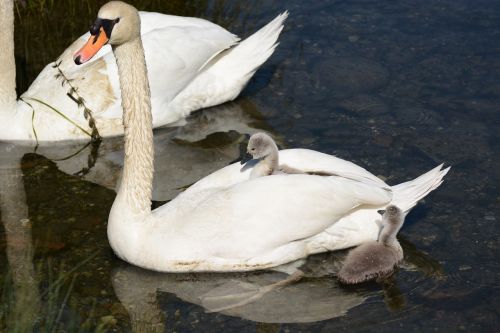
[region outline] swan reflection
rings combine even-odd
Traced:
[[[28,211],[22,173],[19,167],[10,168],[0,167],[0,206],[1,218],[4,228],[8,269],[7,281],[2,285],[11,287],[4,287],[2,294],[3,302],[12,302],[5,312],[6,305],[0,306],[0,313],[4,312],[6,325],[11,331],[22,332],[27,332],[32,330],[40,308],[41,301],[33,261],[34,250],[31,233],[31,223],[28,218]],[[0,331],[2,326],[0,315]]]
[[[113,256],[106,241],[105,222],[114,193],[105,188],[114,189],[122,164],[122,148],[121,137],[104,141],[96,151],[91,146],[65,145],[41,146],[34,155],[33,149],[7,143],[0,144],[0,209],[5,237],[0,233],[0,250],[5,246],[7,256],[4,260],[4,288],[2,296],[10,295],[10,301],[4,303],[0,316],[0,330],[13,331],[34,331],[41,322],[47,324],[49,307],[53,306],[55,320],[64,313],[60,320],[78,323],[86,317],[82,299],[95,298],[100,319],[109,316],[109,308],[101,304],[103,289],[108,295],[114,292],[130,315],[132,328],[136,331],[153,330],[164,331],[171,317],[161,300],[175,295],[187,309],[194,303],[206,316],[221,315],[262,323],[305,323],[329,319],[344,315],[371,297],[385,295],[387,306],[396,310],[405,307],[405,295],[398,291],[396,275],[391,285],[348,288],[339,287],[334,276],[344,252],[329,253],[309,257],[302,268],[307,276],[296,283],[275,288],[271,286],[287,277],[284,273],[269,271],[241,274],[161,274],[146,271],[124,264]],[[168,200],[202,176],[238,158],[245,145],[245,135],[268,129],[250,107],[248,101],[241,101],[195,114],[182,128],[167,128],[156,132],[155,141],[158,157],[156,161],[156,200]],[[438,263],[417,251],[413,245],[400,238],[405,254],[404,271],[424,271],[426,281],[435,280],[441,269]],[[52,271],[63,276],[67,283],[55,300],[47,296],[51,283],[50,278],[40,270],[51,260],[68,263],[69,270],[53,265]],[[85,286],[71,292],[68,302],[64,303],[65,292],[78,273],[78,282],[85,281]],[[239,123],[238,131],[228,131],[233,125],[223,126],[231,121]],[[92,188],[83,194],[80,189],[86,186]],[[50,251],[44,251],[44,244],[50,244]],[[40,198],[40,193],[46,193],[49,198]],[[55,327],[69,324],[55,322]],[[65,211],[64,207],[73,207],[71,212]],[[84,201],[87,207],[77,204]],[[60,237],[64,243],[59,246]]]
[[[159,129],[154,133],[155,161],[155,172],[153,188],[153,200],[160,201],[170,200],[185,188],[210,173],[239,158],[241,149],[239,144],[245,141],[245,136],[267,129],[266,124],[261,119],[260,113],[249,100],[242,98],[240,100],[197,112],[187,119],[184,126]],[[77,143],[73,142],[45,144],[37,148],[35,152],[55,162],[60,170],[68,174],[81,176],[83,179],[114,190],[118,183],[123,165],[123,137],[104,139],[99,145],[82,142]],[[18,168],[20,159],[25,153],[33,152],[34,148],[24,146],[9,142],[0,142],[0,165],[4,168]]]
[[[287,278],[287,274],[275,271],[266,271],[242,274],[230,273],[169,274],[152,272],[122,263],[112,271],[111,278],[115,294],[129,313],[134,328],[138,331],[145,330],[162,331],[166,324],[166,318],[171,317],[168,309],[162,308],[160,300],[167,295],[173,295],[185,302],[198,305],[207,313],[216,313],[261,323],[307,323],[325,320],[345,315],[351,309],[360,305],[371,297],[379,296],[383,298],[389,311],[398,311],[404,309],[406,305],[405,294],[400,291],[396,275],[379,284],[374,283],[357,286],[342,287],[337,282],[335,276],[347,251],[341,251],[310,256],[301,267],[306,276],[300,281],[275,288],[267,288]],[[410,243],[403,238],[400,243],[408,255],[403,265],[407,270],[423,272],[433,283],[441,284],[442,269],[436,261],[419,251]]]
[[[123,162],[123,138],[109,138],[97,146],[85,143],[66,143],[48,144],[35,148],[11,142],[0,142],[0,208],[3,231],[0,235],[0,250],[5,248],[7,261],[0,280],[4,285],[2,295],[5,301],[0,308],[0,331],[3,326],[15,331],[32,331],[42,312],[39,285],[42,278],[40,271],[49,259],[45,257],[39,259],[40,265],[34,265],[34,253],[47,244],[52,254],[61,248],[66,249],[67,245],[58,241],[61,231],[68,227],[56,219],[48,218],[48,224],[36,225],[39,216],[29,220],[36,213],[40,198],[36,196],[42,192],[60,192],[61,180],[75,184],[79,182],[91,182],[110,189],[114,189],[120,176]],[[155,200],[169,200],[198,179],[238,158],[240,154],[240,143],[246,135],[266,129],[266,124],[259,120],[260,114],[250,101],[243,99],[199,112],[191,116],[183,127],[159,129],[154,135],[156,151]],[[57,212],[67,220],[73,219],[61,209],[59,200],[44,202],[43,212]],[[90,199],[89,206],[102,201],[104,196],[96,194]],[[84,215],[71,226],[86,224]],[[68,256],[80,257],[88,249],[82,248],[79,254],[73,253]],[[82,216],[83,207],[74,207]],[[31,196],[27,198],[28,188],[33,188]],[[32,234],[35,230],[37,241],[32,241]],[[65,241],[71,243],[69,235],[65,234]],[[97,239],[106,239],[104,233]],[[96,245],[84,243],[84,247]],[[61,178],[53,176],[67,174]],[[230,127],[239,131],[229,131]],[[101,248],[108,245],[103,243]]]
[[[344,315],[348,310],[362,303],[367,297],[362,293],[345,290],[339,287],[333,278],[307,279],[278,288],[267,289],[266,287],[284,279],[287,274],[269,271],[250,274],[164,274],[147,271],[128,265],[123,265],[112,272],[113,287],[117,296],[129,312],[132,318],[139,318],[158,311],[156,292],[165,292],[174,294],[184,301],[202,306],[207,312],[219,312],[223,314],[258,322],[271,323],[302,323],[320,321]],[[253,297],[260,293],[259,297]]]

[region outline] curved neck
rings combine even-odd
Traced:
[[[125,150],[125,156],[123,174],[118,194],[135,213],[151,212],[152,185],[153,179],[153,164],[154,156],[152,122],[150,90],[148,79],[143,46],[140,37],[136,39],[113,48],[118,67],[122,98]]]
[[[271,153],[270,153],[260,160],[254,167],[250,175],[250,179],[252,179],[273,174],[274,172],[278,170],[279,166],[279,155],[277,147],[275,146]]]
[[[15,111],[17,98],[15,89],[16,87],[16,73],[14,49],[14,0],[2,0],[0,3],[0,20],[1,24],[0,35],[0,106],[0,115],[8,113],[12,113]]]
[[[383,243],[387,245],[391,245],[395,243],[397,241],[396,237],[398,232],[402,225],[401,223],[394,223],[394,221],[389,222],[384,220],[384,226],[379,236],[379,242]]]
[[[272,171],[273,172],[277,170],[279,166],[279,155],[278,150],[276,146],[274,146],[272,150],[272,152],[262,159],[261,163],[264,163],[270,167]]]

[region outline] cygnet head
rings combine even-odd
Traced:
[[[256,133],[251,136],[248,143],[247,148],[247,153],[251,155],[255,159],[261,159],[273,154],[278,154],[278,149],[273,139],[268,135],[264,133],[260,132],[261,133]]]
[[[397,225],[401,224],[404,218],[402,210],[398,207],[394,205],[388,205],[385,210],[378,210],[379,214],[381,214],[385,223],[392,225]]]
[[[378,211],[382,216],[382,224],[383,228],[379,236],[379,242],[388,244],[396,241],[396,236],[398,232],[402,226],[404,221],[404,214],[401,209],[394,205],[388,205],[385,210]]]
[[[74,56],[74,60],[77,65],[82,64],[90,60],[102,47],[108,43],[115,46],[123,44],[140,37],[140,19],[139,14],[136,8],[126,3],[119,1],[110,1],[101,7],[98,13],[98,17],[90,29],[91,36],[87,42]]]

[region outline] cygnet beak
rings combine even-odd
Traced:
[[[241,161],[240,160],[240,164],[242,164],[242,165],[249,161],[250,160],[254,159],[253,158],[252,155],[251,155],[248,153],[246,153],[243,157]]]
[[[377,210],[378,213],[383,216],[386,210]]]

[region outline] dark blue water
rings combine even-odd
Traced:
[[[239,158],[248,134],[261,130],[271,133],[282,147],[303,147],[334,154],[363,166],[393,185],[413,178],[442,162],[453,167],[442,186],[420,203],[407,218],[399,237],[405,252],[405,263],[389,281],[345,288],[337,285],[333,267],[345,253],[322,254],[309,258],[304,269],[308,276],[298,283],[268,293],[253,302],[239,304],[245,294],[283,278],[285,274],[273,272],[245,274],[155,274],[134,268],[116,259],[106,240],[106,223],[122,161],[121,138],[105,140],[99,147],[65,146],[40,147],[37,151],[5,143],[0,144],[0,209],[3,225],[0,229],[0,331],[118,331],[218,332],[443,331],[496,331],[499,326],[499,196],[500,14],[500,1],[426,1],[276,1],[259,0],[246,2],[194,1],[195,6],[135,2],[139,8],[210,18],[244,37],[287,8],[291,13],[276,51],[235,102],[194,114],[185,127],[159,130],[154,136],[157,155],[154,200],[161,204],[203,176]],[[27,24],[33,26],[39,13],[20,6],[16,58],[26,60],[18,72],[23,90],[43,64],[34,60]],[[42,56],[52,60],[87,26],[65,23],[69,26],[59,45]],[[40,18],[52,22],[50,15],[72,22],[66,7],[54,7]]]

